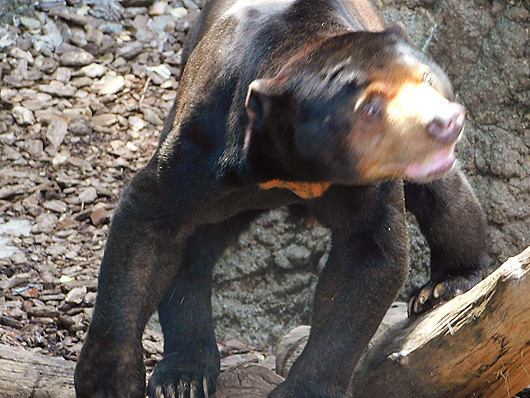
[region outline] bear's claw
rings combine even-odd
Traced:
[[[183,365],[183,361],[179,360],[177,356],[169,354],[157,366],[148,383],[148,394],[149,398],[210,398],[216,390],[216,382],[219,371],[217,366],[213,363],[198,363],[193,366],[187,366]]]
[[[469,275],[449,277],[445,280],[436,282],[431,281],[411,294],[408,305],[408,316],[412,317],[428,311],[437,305],[447,301],[468,291],[483,279],[481,273],[474,273]]]
[[[197,380],[190,381],[189,379],[185,377],[178,381],[178,385],[172,382],[154,386],[152,383],[149,387],[149,398],[210,398],[210,392],[213,392],[210,386],[212,383],[207,376],[204,376],[201,383]]]

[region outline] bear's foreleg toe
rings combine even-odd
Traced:
[[[408,303],[408,313],[409,317],[419,315],[428,311],[434,307],[468,291],[483,279],[481,272],[471,272],[466,275],[448,276],[441,280],[434,281],[430,281],[426,284],[412,293]]]
[[[149,398],[211,398],[216,390],[217,378],[219,374],[219,367],[214,360],[193,361],[195,364],[183,360],[183,358],[174,354],[165,356],[163,360],[158,364],[148,383],[148,394]]]

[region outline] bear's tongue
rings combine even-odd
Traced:
[[[428,157],[424,162],[410,164],[405,169],[405,174],[412,180],[421,180],[449,171],[455,163],[454,146],[451,147],[441,150]]]

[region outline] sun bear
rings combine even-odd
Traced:
[[[101,267],[96,307],[74,375],[78,398],[143,398],[146,390],[141,338],[147,319],[158,309],[164,335],[164,355],[146,387],[150,398],[211,398],[220,370],[211,312],[212,269],[218,257],[244,227],[262,211],[280,206],[302,206],[332,233],[332,249],[315,293],[311,335],[304,351],[285,380],[269,396],[273,398],[344,398],[354,366],[401,288],[408,273],[408,239],[404,209],[414,212],[431,248],[431,281],[412,297],[410,313],[419,313],[470,288],[481,279],[485,263],[485,216],[462,174],[454,169],[454,148],[462,133],[466,110],[456,103],[448,77],[409,42],[401,28],[386,29],[366,0],[214,0],[207,2],[190,37],[177,99],[162,131],[159,145],[148,165],[133,178],[115,210]]]

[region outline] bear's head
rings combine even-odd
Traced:
[[[449,80],[441,69],[394,31],[379,32],[356,32],[334,37],[319,43],[310,44],[289,60],[274,77],[255,80],[250,84],[246,104],[250,122],[245,144],[250,156],[254,156],[269,169],[269,177],[292,181],[328,181],[347,184],[365,184],[397,178],[421,182],[430,180],[450,170],[455,162],[454,149],[463,129],[465,116],[464,107],[452,101],[453,93]]]

